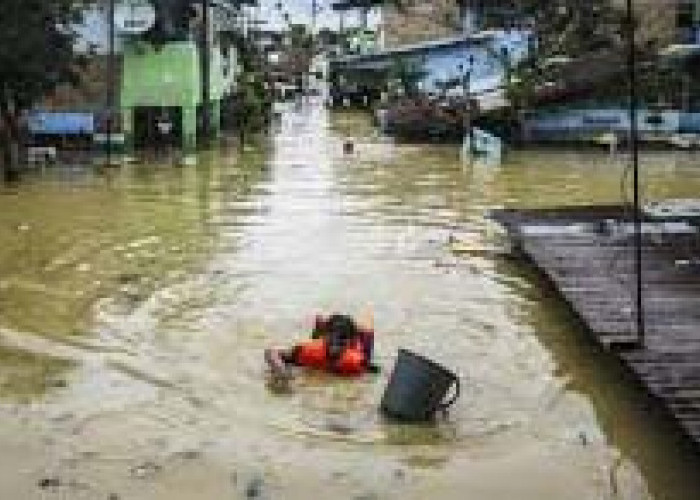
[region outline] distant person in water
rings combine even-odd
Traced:
[[[355,376],[370,372],[376,372],[377,368],[372,363],[374,336],[373,320],[370,313],[360,325],[347,315],[334,314],[326,317],[317,315],[310,339],[299,343],[288,349],[266,349],[265,359],[275,378],[287,379],[291,377],[290,366],[304,367],[344,376]]]

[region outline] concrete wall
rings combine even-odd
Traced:
[[[146,106],[195,106],[201,103],[201,86],[199,53],[197,45],[193,42],[172,42],[157,48],[145,43],[133,43],[125,45],[123,57],[123,71],[121,103],[123,107]],[[212,99],[219,100],[232,91],[235,86],[237,66],[235,50],[231,49],[226,60],[220,48],[215,46],[212,50],[210,68],[211,87],[210,94]]]

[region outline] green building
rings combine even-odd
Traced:
[[[197,144],[198,133],[202,132],[203,101],[200,53],[197,43],[190,41],[175,41],[156,46],[140,41],[133,41],[124,43],[120,99],[122,128],[127,145],[138,145],[148,141],[154,133],[164,132],[157,127],[169,127],[168,135],[179,138],[184,149],[193,149]],[[219,133],[221,120],[221,103],[235,90],[236,74],[236,63],[235,50],[223,50],[220,44],[214,44],[210,50],[209,130],[215,135]]]
[[[220,132],[222,102],[234,93],[238,70],[236,51],[226,34],[235,29],[237,10],[227,2],[208,0],[209,26],[204,30],[203,2],[196,0],[124,0],[118,4],[115,24],[121,55],[121,80],[118,91],[122,130],[127,148],[152,145],[164,142],[190,150],[194,149],[202,138],[202,132],[207,129],[214,137]],[[208,34],[208,113],[204,110],[203,68],[205,60],[202,30]],[[209,116],[209,124],[205,127],[204,118]]]

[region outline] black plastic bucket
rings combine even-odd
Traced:
[[[412,422],[431,421],[438,411],[445,411],[456,402],[460,394],[460,381],[456,375],[438,364],[424,357],[404,349],[400,349],[397,360],[381,402],[381,409],[386,415],[399,420]],[[454,384],[455,388],[454,394],[450,399],[445,400],[450,389]]]

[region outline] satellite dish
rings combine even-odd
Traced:
[[[156,19],[156,11],[153,5],[147,0],[128,0],[116,6],[114,16],[115,30],[120,33],[126,35],[136,35],[145,33],[155,25]]]

